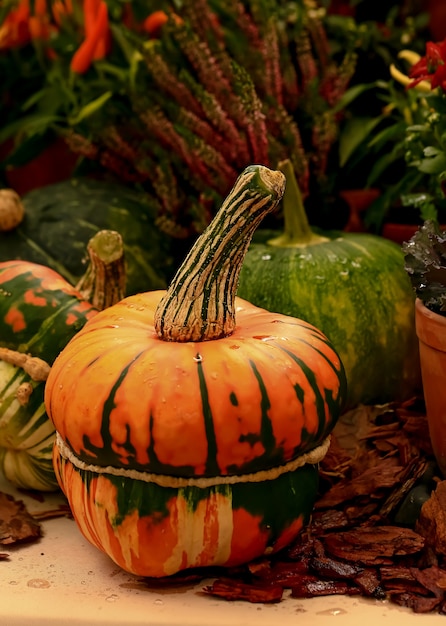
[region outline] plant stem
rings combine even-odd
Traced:
[[[279,236],[268,241],[269,245],[281,247],[298,247],[322,243],[329,239],[313,232],[309,224],[303,203],[302,196],[298,185],[296,179],[293,166],[290,160],[286,160],[279,163],[279,168],[284,174],[286,178],[286,189],[283,198],[284,224],[284,232]]]
[[[38,357],[34,357],[28,354],[2,347],[0,347],[0,360],[22,369],[29,375],[31,379],[37,382],[46,381],[50,370],[50,365],[42,359]]]
[[[95,234],[90,240],[87,247],[90,262],[84,275],[75,286],[81,295],[98,309],[102,310],[120,301],[125,295],[126,276],[123,244],[121,236],[116,231],[102,230]]]

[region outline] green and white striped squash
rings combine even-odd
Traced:
[[[82,534],[124,569],[137,575],[159,577],[196,567],[236,565],[283,548],[297,536],[310,515],[317,494],[318,463],[327,451],[330,433],[342,409],[345,396],[345,377],[342,363],[329,341],[319,330],[304,321],[266,311],[236,297],[237,277],[252,234],[264,215],[276,207],[284,188],[284,175],[261,166],[250,166],[242,173],[211,224],[197,240],[167,289],[134,295],[97,314],[64,348],[51,369],[45,389],[45,405],[58,433],[54,451],[54,468]]]
[[[35,381],[21,368],[0,360],[0,470],[7,479],[17,487],[42,491],[52,491],[58,488],[52,464],[52,452],[55,435],[54,428],[47,416],[44,405],[44,381]]]
[[[345,367],[348,387],[347,409],[362,403],[367,404],[404,400],[419,392],[421,383],[418,348],[414,317],[414,295],[404,267],[403,253],[398,245],[381,237],[364,233],[348,233],[336,231],[316,232],[310,228],[292,169],[285,162],[282,169],[286,172],[287,186],[283,203],[285,226],[283,234],[270,230],[259,230],[248,251],[240,274],[238,295],[261,307],[301,318],[318,327],[326,334],[337,350]]]

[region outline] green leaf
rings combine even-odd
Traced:
[[[432,195],[422,192],[414,193],[402,194],[401,197],[401,201],[404,206],[412,206],[416,208],[420,208],[427,202],[432,200]]]
[[[378,87],[382,87],[383,83],[380,81],[376,81],[372,83],[362,84],[356,85],[348,89],[343,95],[336,105],[332,108],[332,112],[336,113],[344,109],[349,105],[362,94],[369,90],[374,89]]]
[[[436,206],[433,202],[426,202],[428,203],[422,205],[420,212],[421,218],[424,220],[431,220],[435,221],[438,220],[438,212]]]
[[[446,170],[446,155],[443,153],[438,153],[437,156],[421,159],[418,165],[418,168],[421,172],[432,175],[437,175],[441,173]]]
[[[382,121],[383,117],[367,118],[354,117],[346,123],[340,137],[339,146],[339,155],[341,168],[343,167],[362,143],[370,136],[372,132],[378,125]]]
[[[40,113],[36,113],[16,120],[2,129],[0,132],[0,144],[7,139],[14,137],[26,137],[38,133],[42,133],[56,124],[64,121],[64,119],[56,115],[47,115]]]
[[[382,155],[383,156],[376,160],[373,166],[368,175],[366,183],[367,186],[374,186],[380,178],[385,171],[395,162],[395,156],[393,152]]]
[[[83,107],[80,110],[77,115],[69,117],[68,121],[70,125],[75,126],[83,120],[89,117],[95,113],[104,106],[106,102],[110,99],[113,94],[112,91],[107,91],[97,98],[91,101]]]
[[[424,156],[429,157],[434,157],[443,153],[437,148],[433,146],[428,146],[423,150]]]
[[[378,199],[373,202],[367,210],[365,217],[365,225],[369,228],[378,232],[381,227],[382,223],[389,209],[402,197],[404,193],[413,188],[417,183],[420,177],[418,172],[408,169],[405,175],[396,183],[383,190]]]
[[[405,134],[406,125],[404,121],[399,123],[390,125],[375,133],[367,144],[369,148],[374,148],[379,149],[384,147],[384,145],[390,142],[393,144],[397,143],[403,145],[406,139]]]

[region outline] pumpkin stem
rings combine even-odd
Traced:
[[[321,243],[329,239],[313,232],[309,224],[303,203],[302,196],[294,172],[292,162],[288,159],[279,163],[279,169],[284,173],[287,182],[283,200],[284,224],[284,232],[279,236],[267,241],[269,245],[281,247],[293,247],[306,246],[309,244]]]
[[[34,357],[28,354],[2,347],[0,347],[0,360],[10,364],[16,367],[23,369],[25,373],[29,375],[31,379],[37,382],[46,381],[50,370],[50,365],[42,359],[38,357]]]
[[[123,299],[125,295],[126,276],[123,241],[121,236],[118,232],[110,230],[100,230],[88,241],[87,250],[90,261],[85,274],[76,285],[76,289],[81,293],[82,297],[98,309],[103,310]]]
[[[25,209],[20,197],[13,189],[5,188],[7,189],[0,189],[0,232],[7,232],[17,228],[24,219]]]
[[[266,214],[275,209],[283,196],[285,185],[285,176],[279,171],[273,171],[262,165],[253,165],[246,168],[241,174],[213,220],[197,240],[174,277],[166,293],[159,303],[155,313],[154,323],[157,334],[164,340],[181,342],[214,340],[230,335],[235,327],[235,298],[240,270],[254,231]]]

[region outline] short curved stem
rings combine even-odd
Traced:
[[[90,240],[87,247],[89,258],[89,264],[85,273],[76,286],[82,297],[98,309],[102,310],[120,301],[125,295],[126,275],[123,240],[118,232],[110,230],[100,230]]]
[[[38,357],[34,357],[28,354],[2,347],[0,347],[0,360],[20,368],[36,382],[41,382],[46,381],[50,370],[50,365],[42,359]]]
[[[305,246],[309,244],[321,243],[329,239],[313,232],[309,224],[300,190],[295,177],[293,166],[290,160],[286,160],[279,164],[279,168],[284,174],[286,178],[286,188],[283,199],[284,227],[283,233],[277,237],[268,241],[269,245],[281,247],[294,247]]]

